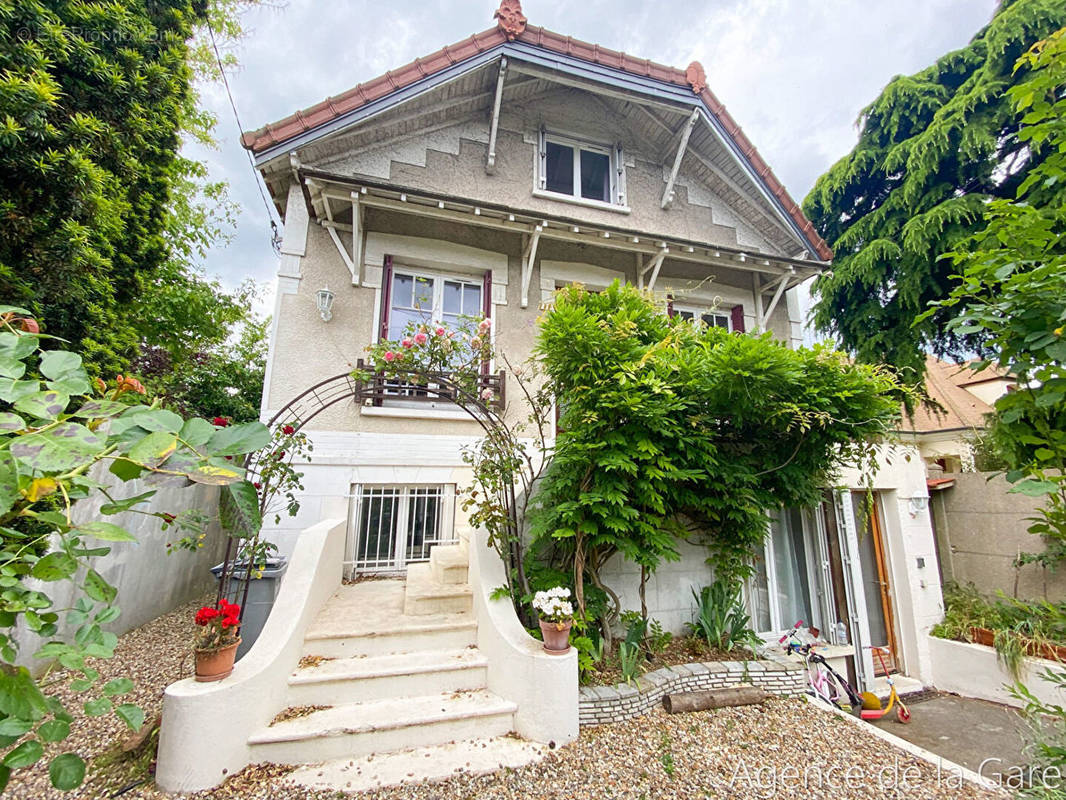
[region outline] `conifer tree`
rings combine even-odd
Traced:
[[[943,305],[916,324],[911,324],[931,303],[946,298],[955,286],[953,261],[940,257],[984,226],[984,209],[989,199],[1010,199],[1045,155],[1017,137],[1022,117],[1005,92],[1026,79],[1029,70],[1014,71],[1016,61],[1032,46],[1066,24],[1066,5],[1060,0],[1002,0],[992,20],[963,49],[947,54],[916,75],[896,77],[862,113],[860,139],[854,150],[824,173],[804,202],[805,212],[835,252],[833,273],[816,281],[815,324],[840,339],[845,348],[867,361],[883,361],[922,373],[926,349],[941,356],[958,357],[982,351],[983,340],[948,324],[957,310]]]

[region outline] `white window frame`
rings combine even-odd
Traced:
[[[445,281],[457,282],[477,287],[481,296],[481,304],[477,313],[483,313],[485,302],[483,277],[474,278],[468,275],[439,270],[428,270],[420,268],[413,268],[400,264],[393,264],[391,280],[395,280],[396,275],[408,276],[433,281],[433,307],[427,320],[427,324],[440,324],[443,320],[443,290]],[[389,317],[389,326],[391,327],[393,309],[393,287],[390,287],[390,304],[387,310]]]
[[[733,332],[732,314],[728,311],[722,311],[709,306],[705,306],[686,304],[681,304],[674,302],[672,308],[674,314],[689,313],[693,315],[693,323],[697,320],[703,322],[703,316],[712,316],[721,318],[725,320],[726,324],[724,327],[728,332]]]
[[[831,636],[830,626],[835,623],[835,607],[824,523],[818,509],[800,509],[808,584],[808,601],[810,609],[816,610],[821,618],[821,635],[826,638]],[[795,625],[796,620],[783,619],[780,607],[777,586],[777,565],[773,548],[773,537],[768,529],[763,545],[763,555],[767,580],[769,610],[771,630],[755,632],[768,641]],[[755,618],[754,597],[754,586],[752,581],[746,581],[744,588],[746,608],[754,623]],[[788,512],[788,508],[781,508],[778,513],[782,515]],[[810,627],[812,620],[804,620],[804,627]],[[773,514],[768,510],[767,515],[773,524]]]
[[[626,201],[625,163],[623,148],[619,145],[611,146],[560,133],[550,132],[542,128],[539,132],[533,195],[552,199],[616,211],[629,212]],[[581,192],[581,179],[580,154],[582,150],[607,156],[609,160],[609,197],[607,201],[582,197]],[[573,193],[565,193],[547,190],[547,146],[549,142],[573,149]]]
[[[428,552],[425,558],[408,559],[406,551],[408,538],[410,534],[410,505],[408,501],[412,490],[436,489],[440,500],[438,535],[430,544],[447,544],[456,541],[454,521],[456,490],[456,484],[440,483],[383,484],[359,483],[352,486],[344,566],[346,575],[350,577],[356,573],[397,573],[405,571],[409,563],[423,563],[428,561]],[[364,494],[368,490],[394,490],[399,492],[397,503],[392,545],[392,559],[390,563],[360,566],[359,549],[361,535],[360,524],[363,510]]]

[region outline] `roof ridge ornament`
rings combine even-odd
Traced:
[[[694,93],[698,95],[706,88],[706,74],[701,62],[693,60],[688,66],[685,73],[686,80],[691,86]]]
[[[494,18],[498,20],[498,27],[506,34],[509,41],[513,40],[524,32],[526,28],[527,19],[522,12],[520,0],[501,0],[500,7],[494,12]]]

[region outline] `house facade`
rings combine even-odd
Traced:
[[[512,737],[559,746],[578,736],[577,655],[547,655],[493,590],[505,582],[502,562],[456,503],[457,489],[471,480],[461,452],[481,434],[478,425],[457,408],[408,384],[373,382],[371,391],[350,377],[370,343],[397,336],[411,320],[449,322],[465,315],[488,315],[495,350],[520,363],[534,345],[538,315],[558,288],[577,281],[594,291],[623,280],[670,299],[671,312],[736,332],[769,332],[791,348],[802,345],[802,315],[790,289],[828,268],[832,254],[706,83],[699,63],[677,70],[528,25],[517,0],[502,0],[493,27],[243,137],[284,221],[276,303],[262,404],[264,421],[300,426],[314,444],[297,515],[263,530],[292,559],[266,628],[230,676],[212,685],[183,680],[166,689],[156,780],[167,791],[189,791],[211,787],[249,763],[321,764],[289,775],[313,785],[326,773],[347,787],[390,764],[407,775],[413,763],[437,763],[434,748],[475,739],[472,750],[514,765],[537,754]],[[755,626],[775,648],[779,633],[800,621],[832,644],[831,653],[867,687],[877,682],[868,644],[891,647],[893,669],[925,682],[930,669],[926,631],[942,612],[923,465],[914,446],[885,447],[876,477],[844,473],[818,509],[771,509],[771,532],[745,596]],[[661,566],[647,585],[648,610],[667,630],[680,631],[692,618],[692,591],[713,580],[704,549],[683,545],[683,559]],[[639,608],[637,569],[619,559],[601,572],[627,608]],[[494,364],[485,378],[510,415],[523,416],[515,388]],[[202,734],[215,726],[228,730],[224,742]],[[393,580],[341,582],[368,574]],[[275,717],[294,706],[312,712]]]
[[[345,574],[399,574],[428,558],[434,545],[465,541],[470,531],[455,498],[469,478],[460,451],[479,436],[479,427],[454,405],[395,386],[355,403],[349,376],[370,343],[397,336],[411,319],[447,322],[472,313],[492,317],[494,345],[516,363],[530,353],[540,312],[557,288],[576,281],[594,290],[619,279],[671,298],[672,311],[738,332],[769,331],[791,347],[802,344],[802,318],[791,289],[828,268],[832,254],[747,138],[707,87],[703,68],[696,62],[680,71],[530,26],[514,1],[506,0],[497,12],[497,26],[243,137],[284,220],[277,298],[263,400],[263,419],[301,423],[315,445],[299,513],[265,534],[288,552],[302,530],[328,516],[347,519]],[[893,447],[868,496],[862,476],[845,474],[820,509],[774,511],[771,537],[746,594],[754,625],[770,639],[801,619],[851,658],[857,679],[873,682],[875,669],[866,644],[890,646],[896,668],[922,681],[925,671],[924,630],[939,618],[941,603],[922,461],[912,447]],[[648,585],[649,608],[667,629],[680,631],[692,616],[691,591],[713,578],[702,550],[693,547],[680,562],[664,565]],[[619,560],[605,571],[626,608],[637,608],[637,571]]]

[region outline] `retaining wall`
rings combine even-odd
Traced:
[[[741,685],[753,685],[763,688],[772,695],[793,696],[804,693],[806,686],[804,667],[771,660],[747,661],[730,661],[695,663],[661,668],[643,675],[635,681],[635,685],[621,684],[611,687],[581,687],[579,691],[579,721],[582,726],[622,722],[645,714],[661,703],[662,697],[668,693],[726,688]]]

